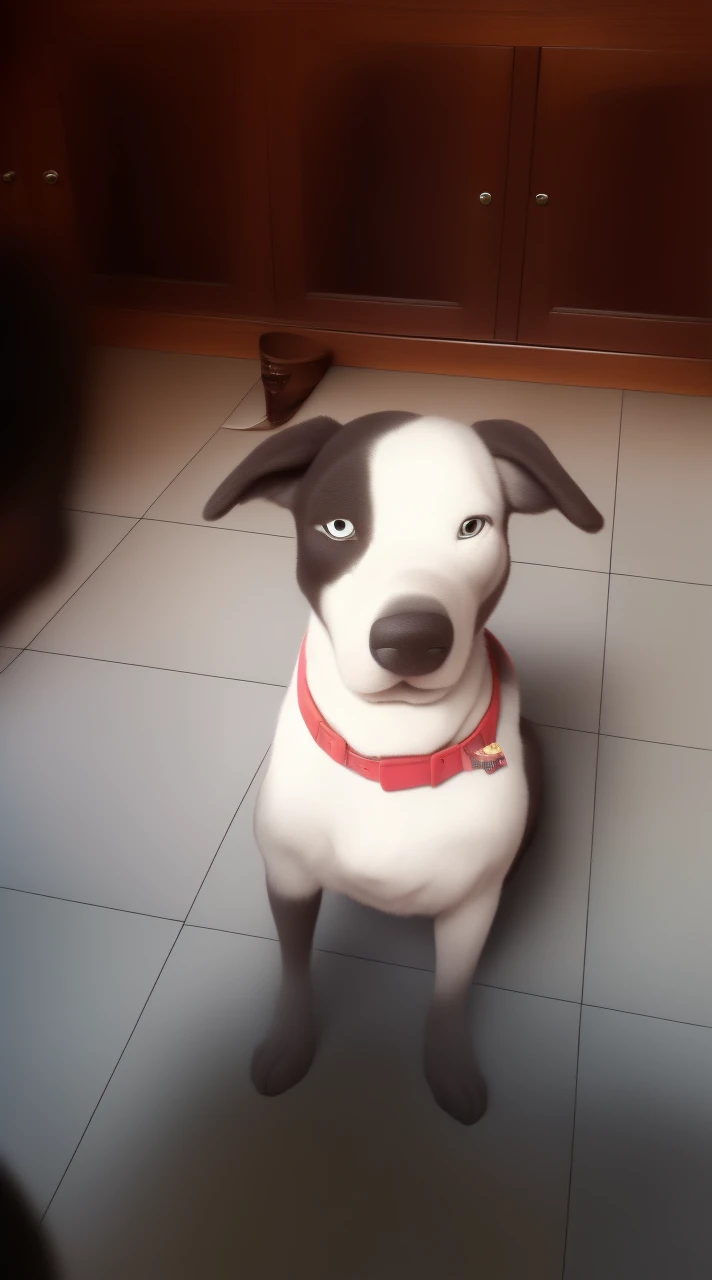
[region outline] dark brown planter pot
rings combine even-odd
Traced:
[[[313,341],[297,334],[273,332],[264,334],[259,339],[262,378],[265,394],[267,420],[270,426],[280,426],[287,422],[296,412],[319,383],[330,366],[332,357],[330,352]]]

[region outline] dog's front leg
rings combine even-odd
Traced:
[[[436,960],[435,988],[425,1027],[424,1060],[426,1077],[436,1101],[447,1112],[463,1124],[473,1124],[485,1113],[487,1100],[486,1085],[477,1065],[471,1042],[468,1015],[470,991],[475,970],[496,912],[502,884],[498,882],[468,897],[465,901],[436,917],[434,923]]]
[[[320,891],[306,898],[290,898],[283,896],[271,887],[268,879],[268,893],[281,947],[282,977],[280,993],[272,1026],[266,1038],[254,1052],[251,1073],[254,1085],[261,1094],[276,1095],[295,1085],[307,1072],[313,1060],[316,1044],[310,965],[313,936],[322,896]]]

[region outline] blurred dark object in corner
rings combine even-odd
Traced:
[[[24,599],[61,566],[68,545],[67,520],[63,507],[78,439],[81,416],[81,361],[72,310],[59,286],[51,283],[44,267],[25,250],[0,243],[0,626]],[[0,1274],[10,1280],[52,1280],[57,1274],[40,1227],[9,1175],[0,1168]]]
[[[0,497],[0,622],[61,565],[68,545],[67,523],[63,507],[77,445],[81,418],[81,359],[75,315],[60,286],[54,282],[43,264],[22,246],[0,244]]]
[[[39,1229],[38,1223],[17,1186],[4,1170],[0,1167],[0,1273],[8,1280],[57,1280],[58,1274],[49,1249]]]
[[[79,438],[82,396],[82,364],[78,329],[73,304],[32,242],[32,228],[27,229],[25,244],[0,238],[0,626],[23,600],[61,566],[68,542],[64,501]],[[0,1274],[8,1280],[56,1280],[58,1273],[38,1220],[9,1172],[0,1166]],[[11,109],[12,75],[21,37],[42,10],[43,0],[26,0],[26,4],[0,4],[0,118]]]
[[[49,260],[36,229],[28,219],[28,226],[0,226],[0,626],[20,603],[61,565],[68,543],[67,522],[63,510],[81,423],[82,376],[77,312],[67,283]],[[0,4],[0,124],[13,118],[13,91],[24,74],[24,50],[43,28],[51,8],[45,0],[7,0]]]

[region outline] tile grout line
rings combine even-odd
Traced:
[[[681,1026],[697,1028],[705,1031],[712,1032],[712,1023],[702,1023],[668,1017],[664,1015],[646,1013],[641,1011],[626,1009],[621,1009],[615,1006],[606,1006],[591,1002],[583,1001],[583,1007],[616,1013],[626,1017],[641,1017],[658,1022]]]
[[[623,573],[622,571],[611,571],[610,576],[618,578],[625,578],[631,580],[638,580],[668,583],[675,585],[689,586],[697,588],[703,588],[712,589],[712,583],[699,582],[676,578],[662,577],[646,574]]]
[[[184,923],[182,917],[169,917],[153,912],[142,911],[128,907],[123,907],[71,898],[56,894],[0,884],[0,892],[8,892],[38,897],[51,901],[63,902],[68,904],[85,906],[91,909],[112,911],[139,917],[160,920],[178,924]]]
[[[104,657],[98,657],[86,654],[78,654],[28,647],[27,652],[67,658],[78,661],[102,662],[112,665],[121,665],[141,670],[152,670],[175,674],[184,674],[192,677],[221,680],[225,680],[235,683],[243,683],[267,688],[286,689],[288,685],[275,682],[261,681],[242,676],[231,676],[209,672],[191,671],[178,668],[157,666],[153,664],[132,662]]]
[[[91,910],[108,911],[171,923],[206,932],[253,939],[278,944],[278,939],[272,936],[190,921],[188,917],[172,917],[130,908],[66,897],[54,894],[0,884],[0,893],[6,892],[87,907]],[[540,991],[532,991],[476,979],[473,986],[521,995],[534,999],[542,999],[615,1013],[628,1017],[643,1017],[656,1021],[712,1031],[712,1023],[696,1022],[633,1009],[624,1009],[614,1005],[604,1005],[591,1001],[580,1002],[574,998],[554,995]],[[434,969],[401,961],[338,951],[333,948],[313,946],[314,953],[328,955],[428,974],[432,974]],[[263,758],[230,822],[189,909],[189,915],[226,837],[267,754]]]
[[[226,417],[196,451],[175,474],[152,500],[139,518],[144,520],[148,513],[183,472],[211,442],[236,410],[259,382],[259,377],[245,392],[229,412]]]
[[[599,764],[601,744],[601,723],[604,689],[608,618],[610,598],[617,498],[617,491],[625,394],[621,389],[619,425],[614,486],[614,492],[609,559],[608,580],[604,626],[604,637],[602,662],[595,765],[594,772],[592,822],[590,841],[590,853],[583,949],[579,1019],[576,1052],[576,1065],[574,1086],[571,1140],[569,1154],[569,1171],[566,1201],[566,1216],[562,1254],[561,1277],[565,1280],[566,1262],[570,1222],[571,1197],[572,1193],[580,1059],[583,1016],[586,960],[589,925],[595,830]]]
[[[252,536],[273,538],[296,543],[296,536],[292,534],[282,534],[270,531],[242,529],[205,521],[188,521],[172,520],[157,516],[144,515],[141,520],[153,523],[165,523],[179,527],[204,529],[213,532]]]
[[[172,944],[147,995],[132,1029],[89,1117],[86,1124],[45,1209],[41,1216],[40,1222],[44,1221],[78,1151],[107,1090],[133,1037],[158,982],[183,931],[185,925],[180,922],[180,927]]]
[[[486,989],[521,995],[534,1000],[542,999],[559,1003],[617,1013],[627,1017],[642,1017],[674,1025],[689,1026],[712,1032],[712,1024],[694,1022],[671,1018],[664,1015],[652,1014],[584,1001],[562,996],[553,995],[539,991],[532,991],[475,979],[474,986]],[[412,972],[432,975],[434,970],[419,965],[358,954],[315,945],[312,952],[321,955],[331,955],[368,964],[376,964]],[[202,924],[185,919],[185,928],[268,942],[278,947],[279,941],[276,937],[213,925]]]
[[[229,822],[206,871],[200,883],[184,919],[183,923],[187,924],[191,912],[199,896],[203,886],[241,808],[271,748],[271,741],[258,764]]]
[[[172,922],[180,924],[176,936],[149,991],[123,1048],[104,1086],[48,1203],[40,1218],[42,1223],[45,1219],[76,1156],[92,1121],[134,1035],[163,972],[186,926],[186,921],[205,881],[253,782],[259,771],[270,748],[268,747],[243,794],[228,824],[195,895],[184,920]]]
[[[432,976],[434,969],[418,965],[348,952],[342,952],[332,948],[313,945],[313,954],[334,956],[367,964],[376,964],[416,973],[422,973]],[[550,995],[542,992],[533,992],[489,982],[475,980],[473,985],[480,988],[518,994],[534,999],[542,999],[579,1006],[579,1001],[567,997]],[[211,925],[197,923],[186,920],[186,928],[198,929],[208,932],[263,941],[279,945],[278,938],[267,935],[251,933],[246,931]]]
[[[638,738],[627,735],[607,733],[601,733],[599,736],[606,739],[627,741],[653,745],[659,745],[667,748],[678,749],[683,751],[694,750],[705,752],[712,752],[712,747],[705,747],[694,744],[661,741],[653,739],[642,738]]]
[[[62,610],[87,583],[90,579],[106,562],[135,528],[139,522],[139,517],[119,517],[133,521],[130,526],[119,540],[87,576],[44,623],[38,631],[23,648],[23,652],[30,648],[46,628]]]
[[[155,503],[212,440],[217,433],[225,428],[223,423],[201,447],[152,502],[141,516],[126,515],[113,511],[101,511],[80,507],[69,507],[64,509],[75,513],[128,519],[138,522],[145,520],[155,523],[162,523],[189,528],[205,528],[220,532],[262,537],[269,537],[296,542],[296,535],[280,533],[273,530],[244,529],[200,520],[180,520],[148,514]],[[575,565],[523,560],[512,557],[511,561],[513,565],[592,574],[638,581],[651,581],[677,585],[712,589],[712,583],[647,574],[600,569]]]
[[[102,662],[112,665],[121,665],[141,670],[153,670],[173,674],[187,675],[191,677],[221,680],[267,688],[285,689],[289,686],[275,681],[258,680],[243,676],[233,676],[220,673],[201,671],[191,671],[184,669],[103,657],[87,654],[79,654],[33,647],[34,641],[24,649],[20,649],[16,655],[0,674],[0,678],[20,656],[26,652],[49,656],[56,656],[76,661]],[[619,734],[601,733],[594,729],[587,729],[577,726],[556,724],[532,720],[537,727],[568,733],[577,733],[609,739],[656,745],[683,751],[692,750],[711,753],[712,748],[698,745],[678,742],[668,742]]]

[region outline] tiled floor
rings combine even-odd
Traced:
[[[472,1026],[491,1089],[490,1111],[475,1129],[460,1129],[432,1104],[420,1072],[419,1034],[433,967],[430,932],[422,921],[396,921],[332,898],[318,925],[315,970],[324,1034],[316,1065],[300,1087],[278,1100],[260,1099],[247,1082],[248,1055],[268,1015],[279,959],[250,818],[263,760],[307,612],[295,585],[291,517],[257,501],[208,528],[199,513],[212,488],[261,437],[229,429],[262,416],[256,363],[121,351],[103,353],[95,380],[91,438],[72,499],[76,547],[63,572],[0,635],[0,975],[2,1020],[0,1146],[38,1206],[65,1262],[68,1280],[291,1280],[304,1274],[322,1280],[702,1280],[712,1266],[712,931],[712,514],[712,401],[334,368],[302,411],[344,418],[391,406],[476,418],[516,417],[537,428],[606,516],[605,532],[586,538],[556,514],[513,521],[514,571],[493,625],[516,658],[528,713],[537,721],[546,763],[547,801],[537,841],[504,901],[479,974]]]

